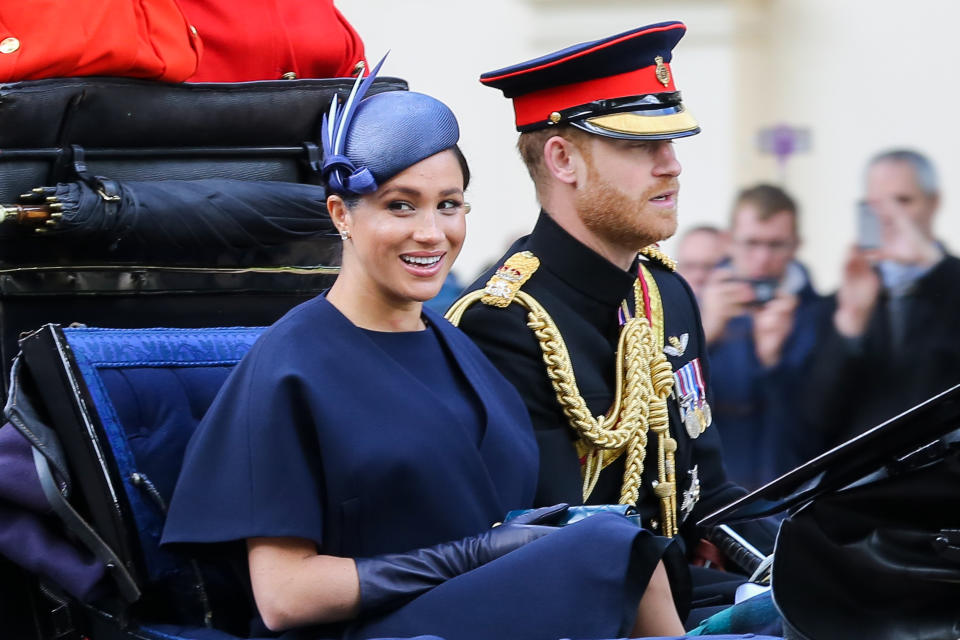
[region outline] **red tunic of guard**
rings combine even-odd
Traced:
[[[192,82],[229,82],[278,79],[345,77],[356,74],[357,63],[364,60],[364,47],[359,35],[336,8],[331,0],[236,0],[229,2],[212,2],[208,0],[179,0],[180,4],[204,42],[205,52],[196,74],[188,79]]]
[[[202,45],[175,0],[73,0],[69,2],[4,2],[0,8],[0,82],[58,77],[99,75],[122,76],[177,82],[185,80],[196,71],[202,52]]]

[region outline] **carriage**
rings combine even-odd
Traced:
[[[319,182],[318,127],[334,93],[350,91],[350,79],[317,79],[230,83],[166,84],[122,78],[62,78],[5,84],[0,87],[0,199],[4,205],[0,227],[0,354],[4,387],[23,401],[34,391],[52,390],[65,372],[34,374],[31,362],[14,366],[21,336],[48,323],[116,328],[265,326],[330,285],[337,269],[340,243],[325,212],[325,193]],[[118,476],[115,468],[90,468],[82,450],[70,449],[62,466],[54,465],[54,480],[100,539],[95,548],[116,550],[105,556],[123,605],[143,600],[141,586],[155,577],[146,566],[121,486],[130,479]],[[3,559],[0,571],[0,636],[15,638],[78,637],[83,627],[61,593]],[[406,83],[394,77],[377,79],[370,91],[406,90]],[[62,408],[79,399],[64,395],[36,400]],[[87,489],[117,499],[105,507]],[[62,341],[64,330],[48,328],[44,332]],[[205,396],[191,401],[203,407],[213,398]],[[201,371],[195,362],[188,371]]]
[[[0,231],[0,345],[7,418],[27,448],[48,509],[40,520],[48,532],[81,551],[68,562],[54,552],[38,554],[29,572],[0,557],[0,636],[14,638],[173,639],[223,640],[245,636],[249,598],[237,589],[233,563],[174,555],[158,546],[164,515],[187,440],[224,379],[266,326],[297,304],[328,287],[337,270],[339,244],[323,208],[317,127],[335,91],[349,91],[348,80],[309,80],[169,85],[114,78],[34,80],[0,86],[0,202],[5,203]],[[907,475],[957,458],[957,444],[938,439],[960,420],[960,392],[954,389],[859,445],[859,452],[874,451],[869,464],[847,465],[847,453],[834,453],[719,515],[760,515],[788,507],[799,510],[879,469],[889,475],[892,461]],[[954,518],[931,517],[933,565],[954,568],[928,583],[931,608],[950,612],[943,604],[956,596],[960,541]],[[960,513],[953,485],[944,481],[935,497],[945,512]],[[380,78],[372,91],[405,90],[402,79]],[[800,628],[795,637],[827,638],[830,632]],[[934,631],[949,623],[946,617],[927,616]],[[95,569],[76,577],[62,574],[75,566]],[[809,610],[812,602],[800,598],[798,606]]]

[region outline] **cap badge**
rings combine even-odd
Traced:
[[[656,67],[655,74],[657,79],[666,87],[670,81],[670,71],[664,63],[662,56],[656,56],[655,59]]]

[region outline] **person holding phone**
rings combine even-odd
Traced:
[[[710,360],[714,375],[714,416],[723,443],[728,474],[745,487],[755,488],[781,475],[817,452],[815,446],[808,446],[798,415],[799,392],[814,348],[824,308],[823,298],[814,291],[805,268],[795,259],[799,243],[797,206],[789,194],[777,186],[760,184],[742,190],[735,200],[730,219],[730,258],[710,275],[701,299],[701,311]]]
[[[956,339],[960,326],[960,288],[960,260],[950,255],[934,236],[933,225],[940,202],[938,178],[931,160],[914,150],[896,149],[877,154],[867,164],[864,201],[858,206],[859,226],[857,244],[849,250],[840,286],[833,300],[831,321],[811,374],[809,422],[821,432],[828,446],[843,442],[960,381],[960,344]]]

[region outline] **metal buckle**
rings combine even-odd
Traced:
[[[113,195],[107,194],[105,190],[101,187],[102,188],[97,189],[97,194],[106,202],[121,202],[121,195]]]

